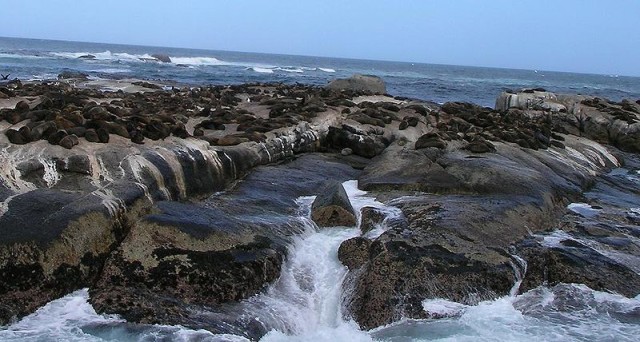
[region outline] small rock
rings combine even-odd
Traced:
[[[343,148],[341,151],[341,155],[345,156],[349,156],[349,155],[353,154],[353,150],[350,148]]]

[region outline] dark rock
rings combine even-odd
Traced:
[[[144,88],[151,89],[159,90],[163,89],[161,86],[156,84],[144,81],[135,81],[137,82],[132,82],[133,85],[136,85]]]
[[[563,247],[553,248],[542,247],[534,243],[528,243],[524,242],[518,250],[518,254],[527,262],[527,273],[521,286],[523,292],[544,284],[550,286],[562,283],[573,283],[584,284],[597,291],[614,291],[629,297],[636,297],[640,292],[640,275],[588,247],[581,244],[567,243]]]
[[[66,71],[61,72],[58,76],[59,79],[73,79],[84,80],[88,80],[88,74],[82,73],[82,72],[66,70]]]
[[[369,251],[372,241],[363,237],[354,237],[341,243],[338,250],[338,258],[342,264],[346,266],[351,270],[355,270],[363,266],[369,259]]]
[[[362,233],[365,234],[370,231],[383,222],[386,216],[382,211],[376,208],[372,207],[363,207],[361,210],[361,219],[360,228]]]
[[[346,90],[363,91],[371,93],[382,94],[386,94],[386,87],[384,81],[380,78],[376,76],[355,74],[349,78],[345,79],[338,79],[330,82],[327,86],[328,89],[339,90]]]
[[[166,63],[171,63],[171,60],[169,56],[165,54],[152,54],[151,56],[161,62]]]
[[[311,212],[311,217],[318,226],[322,227],[345,226],[355,226],[356,222],[354,211],[349,200],[348,196],[341,183],[337,182],[329,182],[317,196],[312,205]]]

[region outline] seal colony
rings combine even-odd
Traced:
[[[56,82],[24,84],[17,80],[0,83],[0,247],[0,323],[6,324],[75,289],[89,287],[92,305],[101,313],[116,313],[133,322],[185,325],[224,333],[230,327],[206,325],[196,319],[198,307],[222,307],[254,295],[279,277],[287,243],[296,229],[279,230],[230,215],[241,210],[222,203],[204,214],[186,202],[223,190],[242,194],[251,182],[237,183],[239,179],[279,179],[277,192],[288,196],[321,195],[312,215],[322,227],[356,222],[354,214],[338,181],[357,179],[360,187],[403,212],[380,237],[368,238],[366,232],[387,219],[373,208],[362,209],[362,236],[345,241],[339,248],[339,260],[349,268],[344,312],[366,330],[404,318],[440,317],[421,305],[424,298],[444,298],[469,305],[546,284],[583,283],[596,290],[613,291],[632,297],[640,294],[640,274],[612,257],[583,242],[596,237],[610,251],[622,251],[640,258],[640,250],[629,238],[638,235],[638,219],[618,203],[591,197],[599,183],[633,197],[640,194],[640,184],[613,182],[608,172],[624,163],[631,168],[640,167],[640,101],[613,102],[586,96],[553,94],[540,89],[500,93],[494,109],[458,102],[439,104],[388,95],[380,78],[359,75],[321,87],[278,84],[251,84],[181,89],[143,81],[118,81],[119,90],[101,90],[81,75],[65,74]],[[597,223],[566,209],[569,203],[589,200],[607,214]],[[262,166],[282,162],[287,178]],[[554,244],[548,241],[560,231],[564,237]]]

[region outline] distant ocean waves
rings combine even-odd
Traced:
[[[85,62],[91,64],[102,64],[106,63],[123,64],[159,63],[159,66],[171,66],[192,68],[202,66],[220,66],[241,67],[259,73],[270,73],[279,72],[296,73],[313,72],[318,71],[328,73],[335,73],[336,69],[325,67],[289,66],[282,66],[244,62],[234,62],[221,60],[215,57],[197,56],[192,57],[178,56],[169,56],[171,63],[164,63],[159,60],[149,53],[139,54],[134,54],[123,52],[112,52],[107,50],[103,52],[50,52],[34,54],[20,53],[0,53],[0,58],[13,59],[67,59]],[[132,69],[122,68],[104,68],[100,69],[93,69],[87,71],[106,73],[112,73],[132,72]]]
[[[0,73],[27,80],[40,80],[55,79],[62,70],[82,71],[92,78],[118,79],[127,78],[167,81],[185,85],[232,84],[251,82],[275,82],[323,85],[334,79],[348,77],[355,73],[376,75],[384,78],[389,94],[443,103],[449,101],[463,101],[493,107],[497,96],[504,90],[541,87],[557,93],[576,93],[607,98],[616,101],[626,98],[635,100],[640,99],[640,78],[622,76],[579,74],[531,70],[519,70],[411,63],[300,56],[137,46],[8,38],[0,38]],[[161,62],[156,56],[167,56],[171,62]]]

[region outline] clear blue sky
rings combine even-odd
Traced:
[[[1,0],[0,36],[53,39],[255,52],[359,58],[464,65],[584,72],[640,76],[640,0],[394,0],[193,0],[189,1],[139,0]]]

